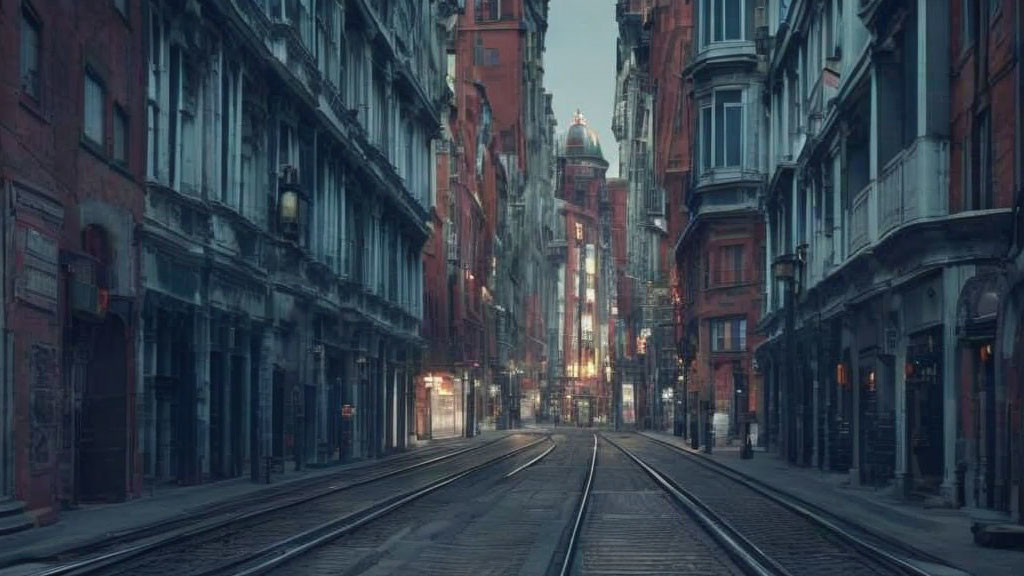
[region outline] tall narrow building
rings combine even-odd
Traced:
[[[561,422],[587,426],[610,421],[612,410],[611,387],[607,377],[609,364],[608,329],[612,308],[609,292],[615,278],[610,250],[611,230],[609,197],[605,178],[608,164],[604,157],[597,133],[588,126],[582,113],[578,111],[559,143],[557,165],[558,230],[550,245],[555,258],[558,287],[555,319],[560,330],[554,359],[559,363],[557,417]]]
[[[766,178],[765,119],[762,102],[765,85],[762,56],[758,55],[755,31],[764,11],[764,0],[707,0],[693,4],[692,20],[696,28],[694,55],[685,68],[695,118],[691,135],[694,161],[687,203],[687,218],[675,245],[681,308],[680,316],[688,431],[706,446],[736,442],[757,442],[764,421],[760,398],[761,376],[752,354],[758,343],[756,328],[761,311],[763,266],[764,225],[759,210],[759,196]]]
[[[431,257],[435,270],[427,304],[438,309],[447,308],[448,318],[432,317],[435,324],[450,324],[448,352],[436,345],[421,373],[419,397],[437,402],[437,392],[427,392],[427,383],[459,389],[464,433],[473,434],[478,427],[510,428],[542,414],[540,392],[546,378],[544,295],[549,291],[542,245],[534,240],[542,237],[546,206],[552,197],[553,139],[549,111],[549,96],[543,88],[543,59],[548,7],[548,0],[508,0],[501,2],[475,0],[454,16],[448,55],[451,97],[447,140],[439,155],[448,160],[448,181],[438,185],[448,192],[443,218],[435,219],[434,235],[444,235],[449,259],[442,273],[440,260]],[[444,295],[441,275],[451,279]]]

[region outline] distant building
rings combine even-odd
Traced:
[[[430,404],[431,412],[421,408],[422,435],[432,433],[435,419],[458,420],[470,436],[479,427],[516,428],[524,419],[544,416],[541,391],[547,389],[544,297],[549,291],[541,242],[546,207],[552,200],[553,144],[549,96],[543,89],[543,59],[548,0],[509,0],[502,2],[472,1],[454,18],[448,51],[450,103],[446,137],[438,151],[438,162],[447,161],[447,181],[437,184],[446,197],[439,199],[434,235],[444,237],[446,261],[427,253],[429,287],[427,293],[430,335],[442,342],[432,342],[418,381],[417,397]],[[459,398],[451,403],[447,397],[450,389]]]
[[[547,248],[557,280],[556,302],[551,320],[559,327],[553,356],[558,364],[552,377],[555,381],[556,418],[562,422],[586,426],[610,421],[614,412],[610,378],[609,325],[613,320],[614,299],[610,298],[615,286],[614,264],[611,249],[611,209],[605,177],[608,164],[604,157],[597,133],[588,126],[582,113],[578,111],[558,145],[556,198],[558,202],[556,231]]]

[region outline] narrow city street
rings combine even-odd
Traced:
[[[0,575],[218,576],[372,574],[623,574],[1024,576],[1024,0],[0,0]]]
[[[268,492],[264,497],[225,502],[216,510],[197,510],[168,522],[141,525],[77,546],[69,539],[64,550],[52,549],[49,558],[24,559],[0,570],[1,576],[110,574],[166,576],[230,575],[479,574],[561,575],[572,574],[813,575],[830,573],[922,576],[967,574],[921,551],[881,540],[824,512],[807,513],[808,504],[758,482],[747,481],[703,456],[673,446],[672,441],[648,436],[571,427],[541,429],[452,444],[361,469],[337,471]],[[1013,574],[1010,566],[987,574]]]

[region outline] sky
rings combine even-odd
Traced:
[[[545,55],[545,82],[547,90],[553,94],[553,105],[558,125],[556,129],[560,134],[567,129],[577,108],[582,110],[590,126],[598,132],[604,154],[609,163],[608,177],[615,177],[618,172],[618,147],[611,130],[614,103],[617,27],[615,19],[615,0],[551,0]]]

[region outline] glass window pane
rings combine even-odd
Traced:
[[[714,41],[722,41],[724,38],[724,12],[726,0],[713,0],[714,6],[713,17],[714,37]]]
[[[712,162],[712,111],[711,107],[706,107],[702,109],[702,117],[701,121],[702,131],[702,146],[701,151],[702,161],[702,165],[705,170],[710,169]]]
[[[126,162],[127,126],[127,119],[120,109],[115,110],[113,128],[113,154],[114,160],[124,163]]]
[[[715,138],[715,166],[722,166],[726,165],[725,158],[725,150],[726,130],[724,105],[721,99],[716,102],[715,119],[715,126],[714,130]]]
[[[96,79],[87,74],[85,80],[84,117],[84,134],[91,140],[98,144],[103,144],[103,98],[103,89]]]
[[[21,26],[20,68],[21,88],[22,92],[34,99],[39,99],[39,31],[38,26],[29,15],[23,12]]]
[[[740,164],[742,133],[741,127],[742,111],[741,107],[736,105],[730,105],[725,108],[726,122],[725,140],[726,142],[726,165],[731,166],[739,166]]]
[[[741,28],[741,22],[742,18],[741,13],[741,0],[724,0],[725,4],[724,9],[724,25],[725,31],[724,40],[738,40],[742,39]]]
[[[701,11],[701,45],[707,45],[711,38],[712,5],[711,0],[703,0]]]

